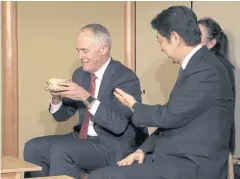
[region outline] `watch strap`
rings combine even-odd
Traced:
[[[84,102],[84,103],[86,106],[92,103],[95,99],[91,94]]]

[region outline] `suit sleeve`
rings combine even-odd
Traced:
[[[167,129],[174,128],[178,128],[183,126],[188,123],[192,120],[197,116],[201,114],[211,106],[216,100],[216,95],[220,89],[219,85],[220,83],[219,74],[215,71],[211,69],[205,69],[197,72],[187,77],[181,87],[178,91],[174,92],[166,105],[152,105],[136,104],[134,110],[133,119],[133,123],[138,126],[139,125],[145,125],[151,127],[159,127]]]
[[[145,141],[139,148],[140,149],[146,154],[147,153],[152,153],[154,151],[156,144],[156,143],[158,139],[159,133],[159,129],[156,129]]]
[[[106,105],[101,101],[101,102],[94,116],[92,116],[92,121],[96,123],[114,133],[119,135],[123,133],[126,129],[129,124],[129,120],[131,120],[132,112],[130,109],[122,105],[116,97],[112,94],[113,101],[112,104],[113,104],[111,107]],[[133,96],[134,96],[136,100],[141,102],[141,92],[139,80],[136,75],[132,72],[128,72],[130,73],[125,73],[125,75],[121,78],[120,83],[117,84],[115,88],[119,88],[127,92]]]
[[[52,114],[53,118],[57,121],[60,122],[68,120],[70,118],[75,115],[76,112],[78,108],[85,108],[85,105],[80,101],[75,101],[67,98],[63,98],[61,108],[60,106],[59,110]]]
[[[58,111],[57,111],[54,113],[52,115],[55,120],[59,122],[65,121],[69,119],[73,116],[74,116],[78,108],[86,108],[82,101],[77,101],[67,98],[63,98],[62,100],[62,104]],[[76,70],[73,74],[72,81],[75,82],[76,82],[77,75],[78,76],[82,76],[78,73],[79,71],[80,70]]]

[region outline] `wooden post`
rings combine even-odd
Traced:
[[[135,33],[136,25],[136,2],[134,1],[125,1],[124,7],[125,13],[125,53],[124,57],[125,57],[124,61],[126,66],[134,71],[136,71],[136,31]]]
[[[2,57],[3,63],[2,70],[3,68],[2,77],[3,75],[2,82],[2,100],[3,98],[2,107],[2,118],[3,128],[2,126],[3,134],[3,155],[7,155],[11,156],[18,157],[18,148],[19,143],[18,136],[18,80],[18,48],[17,25],[17,2],[6,1],[2,3],[2,45],[3,53]]]

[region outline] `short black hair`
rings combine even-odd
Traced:
[[[155,17],[153,19],[151,22],[152,28],[154,29],[164,37],[165,37],[169,40],[170,40],[170,36],[173,31],[174,31],[180,35],[181,37],[185,42],[187,46],[195,46],[201,43],[201,32],[197,22],[197,17],[195,13],[189,8],[184,6],[172,6],[165,10],[164,10]]]

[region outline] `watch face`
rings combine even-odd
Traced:
[[[95,100],[94,97],[90,96],[89,96],[87,100],[89,103],[89,104],[93,102]]]
[[[84,103],[86,105],[88,105],[92,103],[95,99],[93,96],[89,96]]]

